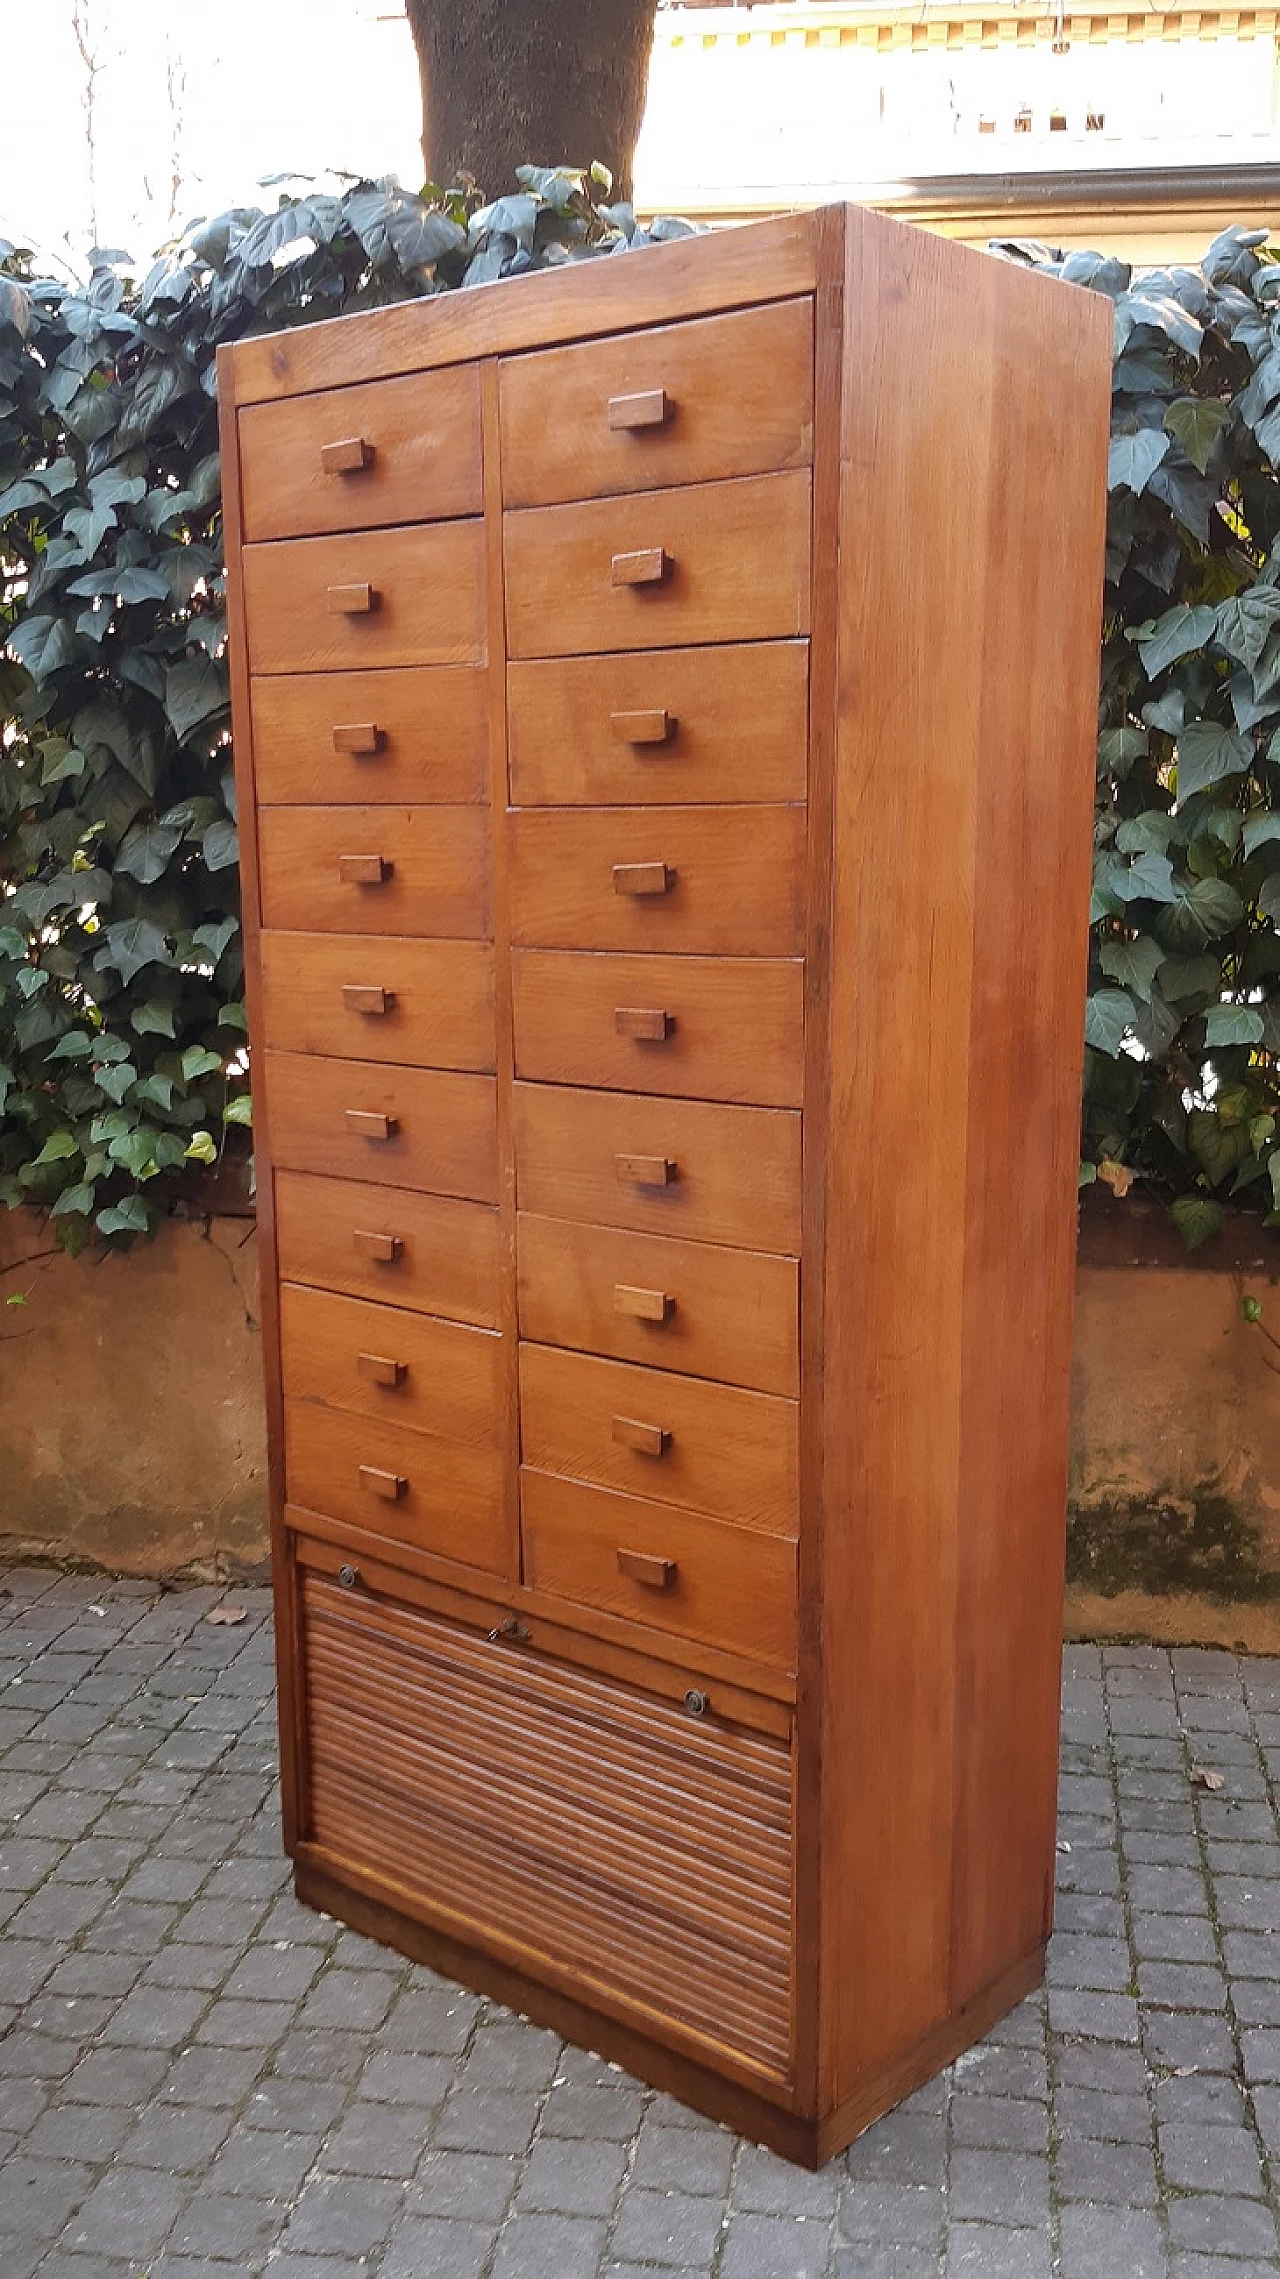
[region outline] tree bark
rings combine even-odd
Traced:
[[[418,58],[422,91],[424,159],[427,179],[445,187],[467,174],[492,198],[515,188],[514,169],[521,164],[586,166],[599,159],[613,171],[615,198],[630,198],[633,156],[646,100],[655,0],[405,0]]]

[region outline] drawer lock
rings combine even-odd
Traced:
[[[710,1705],[708,1696],[702,1690],[691,1688],[685,1693],[683,1705],[688,1715],[699,1719],[708,1713]]]
[[[338,1569],[338,1582],[344,1589],[353,1589],[358,1585],[359,1579],[358,1571],[353,1565],[345,1564]]]
[[[494,1643],[506,1640],[514,1642],[527,1642],[530,1636],[527,1626],[513,1615],[508,1615],[487,1633],[488,1642]]]

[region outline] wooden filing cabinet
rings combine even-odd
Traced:
[[[287,1840],[301,1896],[517,2005],[805,2162],[823,2160],[1039,1981],[1051,1910],[1069,1337],[1110,350],[1109,303],[867,213],[837,208],[243,343],[221,355],[226,517],[261,1207]]]

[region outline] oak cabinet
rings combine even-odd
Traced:
[[[233,666],[261,1205],[286,1831],[301,1896],[524,2009],[803,2161],[823,2160],[1037,1983],[1050,1924],[1071,1288],[1110,345],[1107,302],[855,209],[836,208],[238,344],[220,358]]]

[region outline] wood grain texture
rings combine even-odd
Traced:
[[[487,793],[486,675],[478,667],[462,666],[346,673],[263,676],[251,685],[258,804],[316,806],[378,802],[461,804],[483,800]],[[360,734],[360,751],[338,748],[354,728],[374,730],[373,738]]]
[[[726,1525],[673,1507],[542,1474],[526,1466],[521,1479],[523,1540],[526,1576],[535,1589],[624,1615],[642,1626],[664,1628],[793,1671],[796,1653],[795,1545],[792,1541]],[[645,1568],[672,1571],[660,1587],[636,1578]]]
[[[518,950],[513,955],[516,1072],[525,1079],[781,1107],[799,1107],[802,1094],[803,1020],[803,963],[799,960],[624,956],[606,953]],[[621,1033],[614,1015],[625,1007],[666,1011],[666,1032],[658,1039]]]
[[[844,1522],[824,1532],[821,1593],[834,1651],[824,1654],[826,1797],[823,1827],[822,2106],[840,2108],[1034,1944],[1051,1867],[1061,1554],[1071,1203],[1063,1161],[1076,1148],[1073,1080],[1082,1004],[1095,670],[1085,628],[1096,634],[1109,354],[1105,306],[867,214],[849,215],[842,456],[840,642],[830,1006],[832,1047],[827,1192],[825,1502]],[[893,534],[928,525],[930,545],[906,553]],[[920,670],[920,625],[935,629],[928,670]],[[1027,1272],[1028,1256],[1052,1260],[1052,1284]],[[893,322],[863,324],[866,308],[893,309]],[[938,420],[943,395],[963,416]]]
[[[273,1180],[280,1278],[491,1329],[497,1322],[498,1227],[495,1210],[487,1205],[282,1169]]]
[[[247,406],[238,417],[244,475],[245,539],[249,542],[474,515],[482,509],[479,389],[474,367],[417,374],[371,386],[331,389],[295,398],[287,404]],[[332,454],[344,464],[330,473],[324,465],[325,450],[341,438],[357,444],[356,451]]]
[[[646,807],[639,809],[529,810],[510,819],[512,936],[515,943],[537,947],[710,953],[778,958],[800,955],[804,947],[805,813],[802,806]],[[612,875],[615,864],[662,861],[674,880],[662,897],[632,898],[617,893]]]
[[[538,353],[504,362],[500,372],[505,504],[521,507],[749,475],[807,465],[812,458],[812,302],[801,299]],[[610,415],[617,399],[632,399],[636,409],[626,418]]]
[[[483,659],[485,641],[483,526],[476,520],[271,542],[245,547],[241,558],[251,667],[255,674],[328,672],[379,667],[426,667],[476,663]],[[372,603],[349,614],[330,605],[330,589],[369,589]]]
[[[503,1508],[501,1451],[494,1437],[482,1445],[471,1444],[452,1433],[436,1435],[300,1400],[285,1400],[285,1462],[288,1493],[292,1502],[320,1507],[355,1526],[429,1550],[462,1566],[506,1574],[508,1547]],[[391,1497],[379,1492],[375,1483],[378,1474],[397,1483],[400,1492]]]
[[[799,1390],[799,1276],[795,1260],[539,1216],[525,1210],[517,1220],[521,1334],[528,1339],[791,1396]],[[667,1303],[645,1316],[618,1305],[618,1290],[658,1292]]]
[[[223,401],[242,404],[522,350],[805,293],[813,287],[813,216],[800,213],[756,226],[749,238],[737,229],[644,249],[636,259],[628,255],[503,282],[492,293],[445,295],[247,340],[218,351],[218,385]]]
[[[482,943],[265,931],[261,941],[265,1030],[278,1049],[432,1068],[493,1072],[495,1065],[492,950]]]
[[[555,806],[796,801],[804,798],[806,781],[807,646],[804,640],[510,663],[508,670],[509,742],[512,798],[517,804]],[[633,742],[624,731],[626,717],[656,713],[668,715],[665,740]]]
[[[500,1438],[502,1419],[501,1341],[492,1331],[436,1320],[409,1310],[285,1283],[281,1290],[281,1352],[286,1399],[350,1412],[401,1429],[414,1429],[469,1449],[493,1451]],[[395,1364],[395,1381],[383,1382],[359,1363],[362,1355],[378,1356]]]
[[[495,1083],[491,1077],[360,1063],[321,1056],[268,1050],[260,1058],[258,1079],[272,1124],[275,1162],[284,1168],[413,1188],[490,1203],[498,1199],[498,1164]],[[391,1134],[384,1142],[362,1136],[346,1123],[348,1111],[390,1119]]]
[[[264,924],[289,932],[328,930],[341,934],[482,938],[491,930],[490,853],[488,817],[477,807],[384,805],[263,808],[258,819]],[[343,857],[374,853],[382,858],[377,883],[359,884],[343,875]]]
[[[808,632],[810,479],[805,470],[561,506],[508,511],[503,520],[509,651],[514,658],[530,658],[791,636]],[[668,557],[668,572],[657,583],[613,583],[613,557],[660,551]]]
[[[516,1162],[520,1207],[542,1214],[744,1248],[798,1254],[800,1224],[800,1118],[792,1113],[517,1083],[514,1094]],[[670,1183],[659,1189],[619,1176],[619,1157],[646,1153],[676,1166]]]
[[[707,1720],[693,1720],[652,1697],[489,1642],[459,1627],[309,1576],[304,1586],[305,1646],[313,1765],[311,1842],[337,1868],[370,1860],[407,1892],[432,1895],[432,1913],[546,1957],[555,1972],[574,1975],[580,1993],[598,1987],[631,2010],[675,2017],[692,2036],[733,2049],[776,2079],[787,2075],[791,2032],[790,1938],[791,1766],[786,1745]],[[673,1933],[682,1959],[678,1974],[671,1970]]]
[[[794,1403],[766,1395],[544,1346],[522,1344],[520,1351],[522,1453],[526,1464],[537,1470],[690,1509],[774,1536],[794,1536],[796,1525],[797,1412]],[[614,1431],[617,1419],[644,1425],[663,1437],[662,1454],[646,1454]]]

